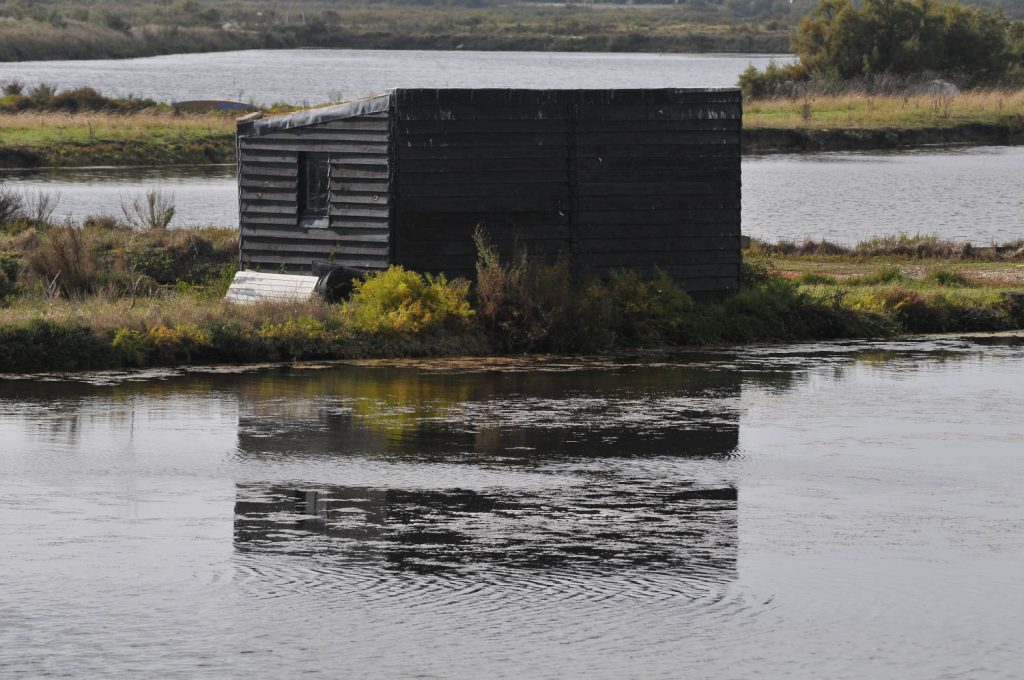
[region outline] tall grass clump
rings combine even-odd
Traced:
[[[26,254],[26,265],[31,272],[41,279],[48,294],[52,295],[58,292],[70,297],[84,295],[95,292],[99,288],[101,268],[95,249],[90,241],[92,235],[85,232],[72,223],[50,226],[39,235],[38,245]]]
[[[174,217],[176,210],[174,195],[155,188],[146,191],[143,196],[122,200],[121,209],[126,223],[134,229],[141,230],[167,229]]]
[[[553,262],[544,262],[531,258],[525,247],[513,246],[513,255],[508,263],[502,261],[497,246],[489,241],[485,232],[479,228],[473,236],[477,251],[475,302],[479,322],[503,351],[554,350],[563,344],[575,344],[570,337],[575,332],[571,317],[579,310],[577,298],[567,260],[560,258]]]

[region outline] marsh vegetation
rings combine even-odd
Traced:
[[[738,343],[883,336],[912,332],[1024,328],[1020,273],[1024,244],[982,249],[924,238],[904,237],[846,249],[828,244],[755,244],[746,254],[741,289],[724,297],[695,300],[664,274],[617,270],[604,278],[580,279],[565,260],[541,261],[521,249],[503,258],[480,232],[476,282],[425,275],[395,267],[368,275],[342,305],[315,300],[285,304],[231,305],[222,300],[237,265],[237,231],[223,228],[165,229],[158,216],[173,206],[166,196],[139,197],[138,206],[154,205],[154,221],[100,215],[77,223],[51,221],[53,197],[22,197],[8,191],[0,195],[0,300],[0,371],[17,372],[221,362],[241,362],[370,357],[435,356],[531,352],[586,353]]]

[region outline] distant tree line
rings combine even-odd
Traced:
[[[684,4],[658,7],[579,7],[520,5],[476,8],[456,5],[432,5],[402,0],[367,3],[357,0],[236,1],[215,4],[198,0],[126,0],[122,2],[74,0],[0,0],[0,61],[107,58],[258,48],[321,47],[338,48],[662,52],[782,52],[788,48],[790,22],[739,18],[720,8],[705,11]]]
[[[945,77],[967,86],[1003,84],[1019,84],[1024,81],[1024,21],[1010,21],[1000,11],[938,0],[865,0],[857,6],[850,0],[821,0],[816,8],[798,24],[792,40],[792,49],[799,59],[795,64],[785,66],[771,65],[762,72],[750,67],[741,77],[740,84],[749,96],[788,95],[799,83],[811,81],[838,83],[890,76],[915,77]]]

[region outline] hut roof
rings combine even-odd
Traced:
[[[388,110],[394,93],[403,91],[449,93],[456,92],[463,96],[472,96],[492,97],[496,94],[506,94],[511,97],[517,94],[543,92],[557,95],[573,92],[585,97],[589,95],[610,102],[618,96],[629,97],[642,93],[736,93],[740,88],[730,87],[726,88],[649,88],[639,89],[629,88],[589,89],[473,88],[396,88],[385,93],[348,102],[324,105],[283,114],[271,115],[253,119],[240,119],[237,133],[242,136],[257,136],[277,131],[381,112]]]

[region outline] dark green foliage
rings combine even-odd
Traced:
[[[17,253],[5,251],[0,251],[0,307],[4,304],[9,297],[17,293],[18,289],[18,282],[21,266],[21,259]]]
[[[24,324],[0,325],[0,372],[19,373],[50,371],[73,371],[106,368],[116,364],[116,357],[108,340],[98,336],[95,330],[84,324],[51,321],[43,319],[34,319]]]
[[[744,97],[752,99],[760,99],[784,96],[791,96],[797,92],[797,81],[802,79],[803,70],[797,65],[781,66],[773,60],[761,71],[751,64],[740,75],[737,84],[742,90]]]
[[[849,279],[847,283],[854,285],[872,286],[877,285],[891,284],[902,280],[903,276],[901,271],[898,267],[892,266],[885,266],[875,273]]]
[[[972,284],[964,275],[947,270],[938,270],[929,274],[928,279],[942,286],[953,287],[970,287]]]
[[[689,329],[686,324],[687,318],[694,313],[696,306],[692,298],[683,290],[664,272],[658,271],[652,278],[646,278],[631,270],[619,270],[612,273],[609,280],[592,288],[591,297],[601,297],[607,301],[604,326],[612,332],[612,343],[623,347],[655,347],[686,343]]]
[[[744,263],[740,292],[720,300],[697,303],[669,277],[662,273],[646,278],[634,271],[613,272],[609,279],[574,283],[564,262],[551,265],[531,263],[524,250],[518,253],[510,264],[502,265],[495,251],[478,235],[481,257],[478,264],[477,317],[503,351],[553,351],[572,352],[651,347],[882,336],[897,332],[897,326],[884,316],[826,304],[799,292],[796,285],[773,274],[766,263]]]
[[[117,113],[128,113],[156,107],[157,103],[150,99],[130,97],[126,98],[106,97],[91,87],[82,87],[58,92],[55,86],[43,83],[34,87],[27,96],[22,94],[23,86],[18,81],[10,81],[3,86],[4,97],[0,99],[0,111],[51,111],[73,113],[89,111],[103,111]]]
[[[799,23],[791,47],[799,58],[798,64],[782,67],[772,65],[762,72],[749,68],[741,77],[739,83],[748,97],[789,96],[795,91],[795,83],[809,79],[846,82],[885,74],[926,77],[942,76],[969,85],[1001,83],[1009,77],[1020,77],[1024,68],[1024,28],[1020,22],[1011,22],[1000,12],[954,2],[923,0],[866,0],[856,6],[852,0],[821,0],[816,8]]]
[[[837,281],[834,277],[813,272],[806,272],[801,274],[797,281],[800,285],[836,285]]]

